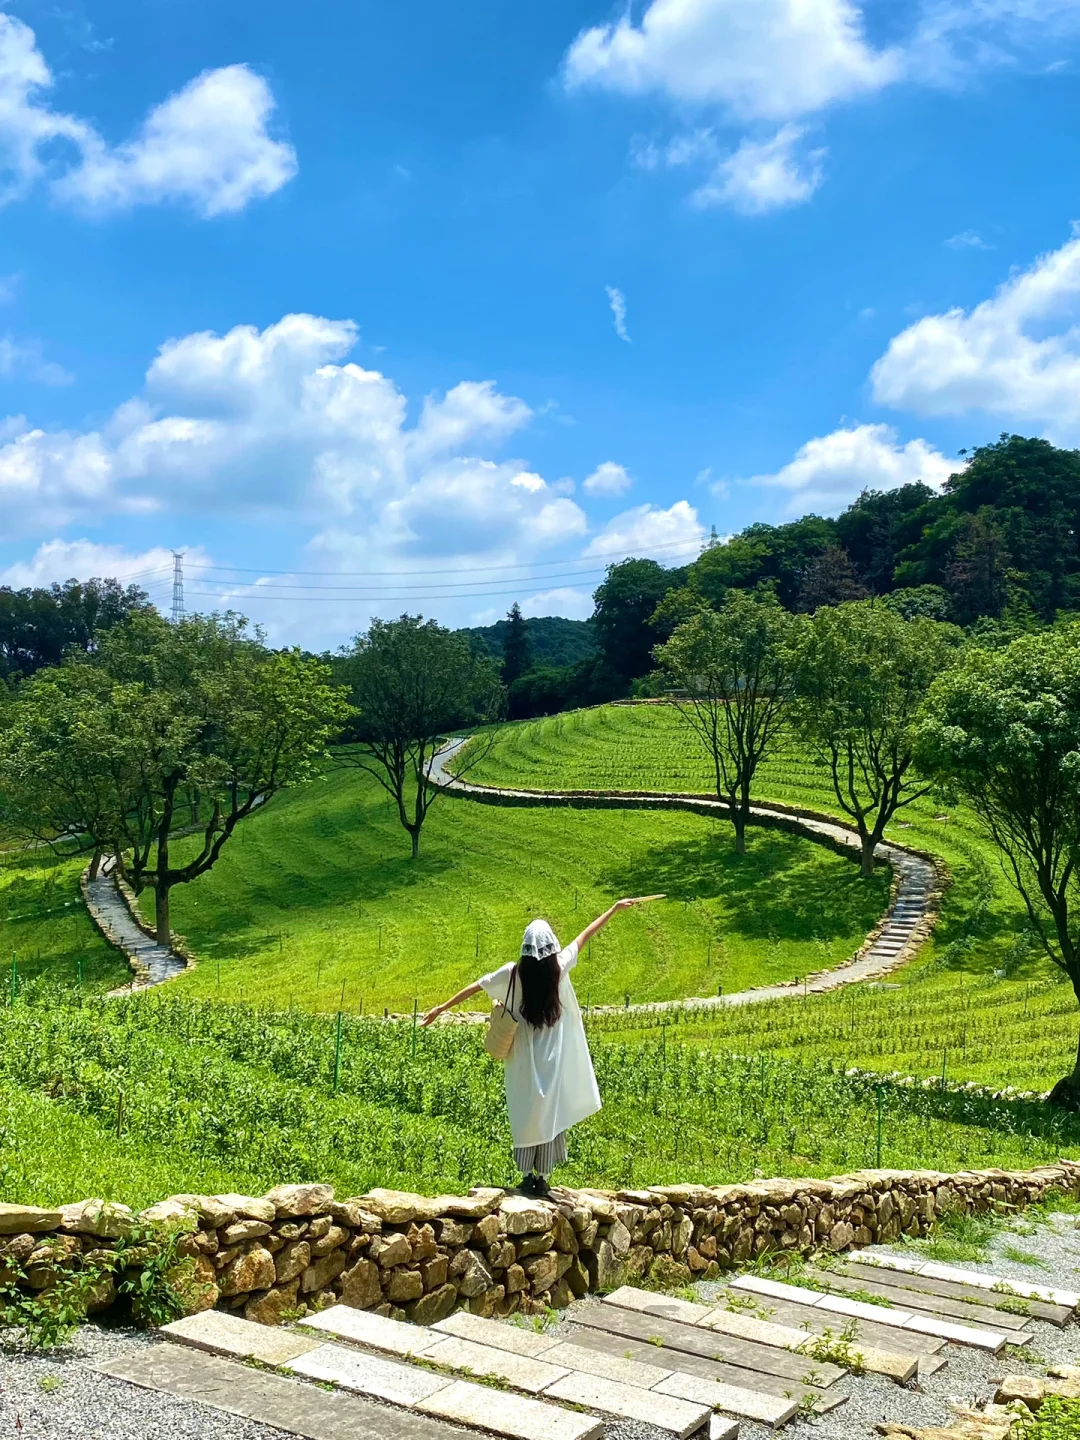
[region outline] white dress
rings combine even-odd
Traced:
[[[582,1021],[580,1008],[569,974],[578,959],[576,940],[559,953],[561,1017],[552,1027],[537,1029],[521,1021],[510,1057],[504,1064],[507,1102],[514,1149],[546,1145],[563,1132],[601,1110],[601,1101]],[[505,1003],[515,966],[513,961],[479,980],[479,984],[492,1000]],[[519,980],[510,1014],[520,1020],[517,1008],[521,998]]]

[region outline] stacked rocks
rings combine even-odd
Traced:
[[[91,1257],[107,1262],[113,1243],[136,1226],[179,1227],[182,1266],[175,1276],[190,1311],[218,1306],[273,1325],[336,1302],[430,1325],[461,1306],[483,1317],[564,1307],[575,1297],[632,1282],[672,1288],[737,1267],[768,1251],[840,1250],[929,1233],[939,1215],[951,1208],[977,1212],[1036,1203],[1052,1188],[1080,1195],[1080,1162],[1064,1161],[1029,1171],[929,1172],[867,1171],[831,1180],[779,1179],[719,1187],[675,1186],[614,1193],[596,1190],[561,1191],[550,1201],[532,1200],[495,1189],[476,1189],[466,1196],[427,1197],[385,1189],[340,1202],[329,1185],[281,1185],[263,1197],[178,1195],[135,1215],[125,1207],[92,1200],[54,1210],[0,1204],[0,1281],[21,1274],[32,1289],[50,1286],[58,1267],[71,1268]],[[104,1308],[116,1297],[106,1262],[92,1308]]]

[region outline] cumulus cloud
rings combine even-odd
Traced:
[[[695,557],[706,539],[706,533],[695,509],[683,499],[666,509],[649,504],[634,507],[613,518],[592,539],[584,552],[585,557],[601,557],[614,560],[621,556],[651,556],[670,564],[681,563]]]
[[[1076,235],[1062,247],[1038,258],[1029,268],[1008,278],[991,297],[968,311],[958,308],[925,317],[895,336],[872,370],[873,394],[880,403],[930,416],[987,412],[1012,422],[1042,424],[1052,436],[1075,443],[1080,434],[1080,237]]]
[[[850,0],[652,0],[637,26],[626,13],[616,22],[584,30],[571,46],[564,63],[564,78],[570,87],[590,85],[626,94],[661,92],[677,100],[721,105],[742,119],[785,120],[818,110],[832,102],[880,88],[899,77],[903,61],[897,50],[876,51],[865,39],[860,11]]]
[[[617,20],[588,28],[578,35],[563,58],[562,80],[569,90],[589,88],[632,97],[656,96],[669,102],[679,115],[737,128],[741,142],[694,197],[698,204],[731,204],[749,216],[808,198],[821,182],[821,152],[798,163],[792,148],[798,136],[793,123],[901,82],[955,86],[974,69],[1015,61],[1019,55],[1053,55],[1057,37],[1079,28],[1080,14],[1074,0],[925,0],[899,9],[894,43],[878,48],[868,39],[860,0],[650,0],[637,22],[627,5]],[[637,163],[647,169],[657,169],[666,148],[654,141],[633,147]],[[760,127],[780,125],[770,141]]]
[[[624,467],[614,462],[604,460],[584,481],[582,487],[585,493],[594,496],[618,496],[630,488],[633,482],[631,477]]]
[[[668,150],[669,163],[684,163],[706,156],[713,162],[710,177],[691,195],[691,202],[700,208],[727,206],[742,214],[757,215],[809,200],[822,183],[825,148],[805,149],[802,144],[807,131],[801,126],[787,123],[772,137],[761,140],[744,138],[734,152],[724,155],[710,132],[701,132],[687,141],[677,142]]]
[[[415,424],[409,425],[407,399],[390,377],[347,360],[358,334],[352,322],[299,313],[267,327],[238,326],[223,335],[205,331],[169,341],[150,365],[142,393],[123,403],[100,430],[47,432],[15,418],[0,436],[0,506],[5,540],[117,513],[181,512],[282,520],[318,529],[314,549],[328,568],[385,568],[385,554],[422,559],[454,555],[464,568],[496,553],[514,560],[587,535],[587,517],[575,502],[522,462],[486,454],[527,423],[533,413],[523,400],[500,394],[492,382],[465,382],[424,400]]]
[[[0,338],[0,377],[7,379],[24,378],[31,381],[53,386],[61,386],[71,383],[74,377],[56,362],[47,360],[44,356],[41,343],[37,340],[19,341],[8,335]]]
[[[594,605],[592,590],[569,587],[558,587],[533,593],[521,602],[522,613],[528,618],[553,615],[573,619],[587,619],[593,612]]]
[[[613,317],[614,326],[617,336],[626,343],[631,343],[626,324],[627,308],[625,298],[622,292],[616,287],[607,286],[606,291]]]
[[[291,179],[298,168],[293,148],[269,133],[275,102],[267,82],[243,64],[204,72],[149,113],[132,140],[112,147],[87,120],[53,109],[46,98],[54,80],[29,25],[0,13],[0,202],[20,198],[37,180],[49,178],[56,197],[96,212],[123,210],[141,204],[182,201],[206,218],[238,211],[253,200],[274,193]]]
[[[753,476],[751,484],[782,487],[792,493],[788,513],[804,513],[809,509],[840,510],[856,498],[863,489],[888,490],[920,479],[936,489],[961,465],[951,461],[920,438],[901,445],[893,428],[883,424],[867,424],[835,431],[804,443],[791,461],[775,473]]]
[[[172,550],[159,546],[134,553],[119,545],[101,544],[81,538],[72,540],[55,539],[42,544],[29,558],[15,562],[0,571],[0,584],[16,588],[45,586],[73,578],[112,577],[124,584],[135,583],[147,591],[157,603],[166,603],[170,592],[173,557]],[[187,563],[199,565],[208,563],[208,557],[200,547],[186,551]]]

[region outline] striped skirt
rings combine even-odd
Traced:
[[[567,1132],[563,1131],[551,1141],[541,1145],[514,1149],[513,1154],[515,1163],[524,1175],[537,1174],[547,1178],[558,1165],[565,1162],[568,1155]]]

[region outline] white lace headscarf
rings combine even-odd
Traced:
[[[520,958],[542,959],[559,953],[561,947],[549,923],[542,919],[535,919],[526,927],[521,944]]]

